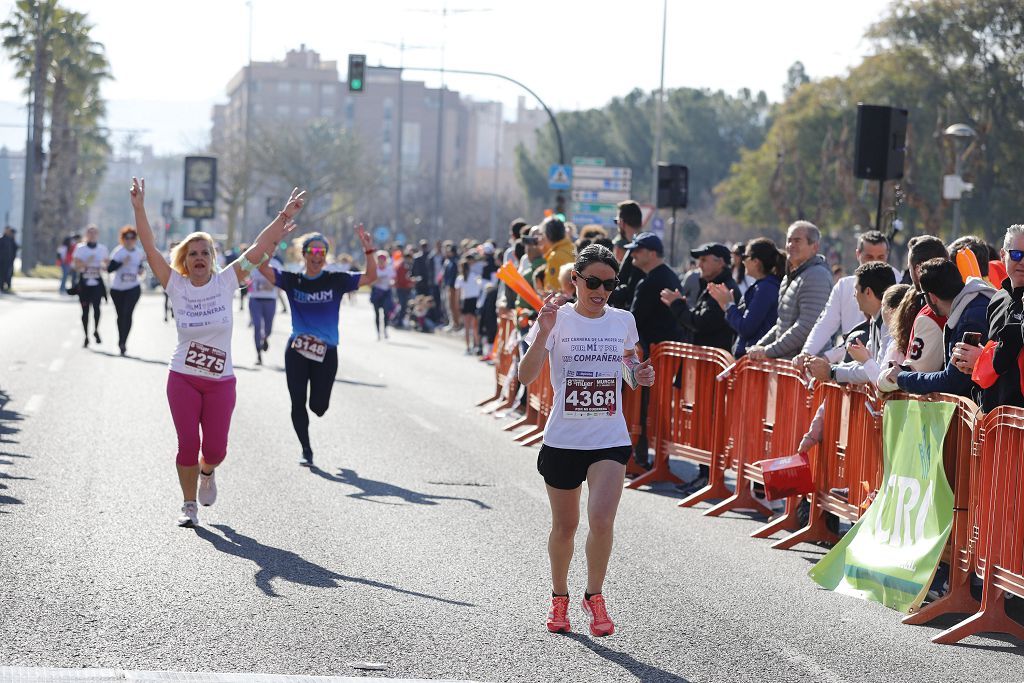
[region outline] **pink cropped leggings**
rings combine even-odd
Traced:
[[[204,461],[210,465],[217,465],[225,459],[231,417],[236,401],[236,377],[211,379],[170,371],[167,384],[167,395],[173,422],[177,433],[178,447],[176,462],[178,466],[196,466],[199,461],[199,454],[202,449]]]

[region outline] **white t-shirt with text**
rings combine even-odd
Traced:
[[[188,278],[172,269],[167,285],[166,292],[173,308],[178,338],[177,345],[169,366],[172,371],[206,378],[217,379],[233,376],[233,368],[231,360],[231,347],[233,316],[233,296],[239,285],[234,268],[227,268],[215,274],[207,284],[200,287],[193,286]]]
[[[142,265],[146,259],[144,251],[140,246],[130,250],[119,244],[114,250],[109,260],[121,262],[121,266],[111,274],[110,289],[120,291],[127,290],[141,286],[141,279]]]
[[[607,307],[600,318],[589,318],[578,314],[570,303],[559,308],[554,326],[545,344],[549,352],[550,378],[554,392],[553,406],[545,428],[543,443],[556,448],[588,450],[632,445],[622,409],[622,360],[625,349],[633,350],[639,340],[634,316],[628,311]],[[526,342],[532,345],[540,331],[536,322],[526,337]]]
[[[103,268],[103,262],[108,258],[109,252],[105,245],[97,243],[95,246],[91,247],[86,243],[81,243],[76,247],[73,258],[79,260],[85,265],[85,269],[82,273],[82,278],[85,285],[92,286],[102,283],[101,273]]]

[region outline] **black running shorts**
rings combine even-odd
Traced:
[[[631,456],[632,446],[611,447],[593,450],[565,449],[542,445],[538,456],[537,469],[549,486],[564,490],[573,490],[581,486],[591,465],[601,460],[613,460],[625,466]]]

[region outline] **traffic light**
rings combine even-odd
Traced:
[[[348,88],[350,92],[363,92],[365,83],[366,56],[361,54],[348,54]]]
[[[659,163],[657,177],[657,208],[686,208],[688,197],[688,167],[683,165],[675,164]]]

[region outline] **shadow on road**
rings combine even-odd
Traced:
[[[166,367],[168,364],[168,360],[159,360],[139,357],[129,353],[123,357],[127,360],[149,364],[159,365]],[[90,346],[88,350],[95,354],[107,356],[111,358],[121,358],[120,354],[104,350],[94,348]]]
[[[611,649],[582,634],[574,633],[566,633],[564,637],[577,642],[608,661],[618,665],[635,676],[641,681],[649,681],[663,683],[690,683],[687,679],[672,673],[647,664],[642,663],[629,654]]]
[[[351,486],[361,489],[359,492],[348,494],[348,497],[384,504],[393,504],[378,500],[375,498],[400,498],[408,503],[420,505],[438,505],[438,501],[447,500],[464,501],[472,503],[482,509],[492,509],[489,505],[477,499],[465,497],[436,495],[417,492],[406,488],[384,482],[360,477],[354,470],[339,468],[338,474],[331,474],[315,466],[310,468],[311,472],[326,480]]]
[[[351,379],[341,377],[337,377],[333,382],[353,386],[384,389],[388,387],[388,384],[367,382]],[[285,372],[285,368],[281,366],[276,366],[272,367],[268,366],[263,366],[263,368],[283,373]],[[248,369],[256,369],[254,368],[245,368]]]
[[[475,607],[475,604],[452,600],[414,591],[407,590],[385,583],[363,578],[342,575],[308,561],[294,552],[263,544],[252,538],[239,533],[227,525],[217,524],[212,526],[224,535],[218,535],[201,526],[195,529],[197,536],[209,542],[219,551],[254,562],[259,568],[254,578],[254,582],[261,592],[270,597],[280,597],[273,589],[272,581],[280,579],[296,584],[318,588],[337,588],[340,582],[357,584],[384,589],[411,596],[433,600],[461,607]]]
[[[18,442],[11,437],[20,431],[20,422],[24,421],[24,416],[14,410],[9,410],[7,406],[11,399],[9,394],[6,390],[0,389],[0,456],[5,456],[0,461],[0,466],[13,465],[13,461],[6,458],[27,458],[28,456],[7,452],[7,447]],[[0,514],[8,514],[4,506],[22,504],[22,501],[12,496],[0,492]],[[15,480],[26,480],[31,478],[11,475],[5,472],[0,472],[0,479]],[[0,491],[5,491],[9,489],[8,485],[0,482]]]

